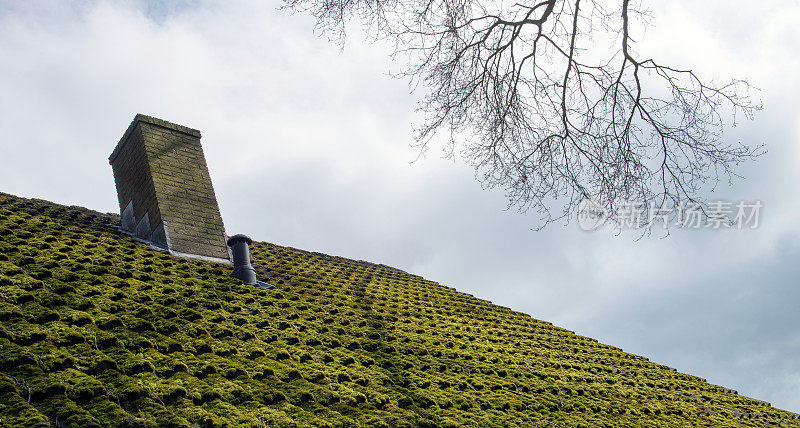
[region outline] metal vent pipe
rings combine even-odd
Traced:
[[[232,276],[240,280],[246,285],[257,285],[266,288],[273,288],[272,285],[257,280],[254,268],[252,267],[249,251],[249,247],[252,243],[252,239],[242,234],[238,234],[230,237],[227,241],[227,245],[231,248],[232,252],[234,268]]]

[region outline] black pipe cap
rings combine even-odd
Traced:
[[[227,245],[231,247],[237,243],[243,241],[250,245],[252,244],[252,239],[249,237],[245,235],[241,234],[237,234],[228,238],[227,243]]]

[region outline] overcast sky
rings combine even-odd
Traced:
[[[786,409],[800,412],[800,239],[800,203],[796,184],[800,179],[800,88],[797,75],[800,70],[800,3],[796,1],[692,1],[654,2],[653,27],[639,37],[642,51],[671,64],[690,67],[719,82],[731,77],[747,78],[759,88],[764,107],[754,120],[725,131],[729,141],[768,145],[769,153],[741,170],[747,179],[719,189],[714,198],[764,201],[758,230],[676,230],[665,240],[656,235],[636,241],[635,233],[581,232],[574,222],[535,232],[536,218],[509,211],[501,191],[483,191],[472,170],[461,162],[443,160],[437,148],[414,164],[417,152],[410,146],[417,94],[410,93],[408,82],[388,77],[388,51],[353,33],[343,51],[313,33],[313,19],[279,10],[280,2],[176,2],[168,6],[143,2],[0,1],[0,191],[111,212],[119,210],[108,156],[136,113],[144,113],[202,130],[204,149],[228,234],[245,233],[258,240],[391,265],[559,325]]]

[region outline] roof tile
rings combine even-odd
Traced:
[[[797,415],[736,394],[732,391],[511,310],[390,267],[258,242],[252,245],[253,262],[259,276],[279,286],[271,291],[246,286],[230,277],[227,266],[166,256],[113,231],[107,224],[119,222],[118,216],[0,193],[0,426],[31,426],[39,422],[56,426],[127,425],[150,426],[534,426],[800,426]]]

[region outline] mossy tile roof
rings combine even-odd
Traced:
[[[800,426],[797,416],[596,341],[391,267],[257,242],[251,252],[259,277],[278,286],[273,290],[244,286],[229,276],[229,266],[171,257],[117,233],[107,224],[119,222],[115,215],[0,194],[0,427],[55,426],[487,426]]]

